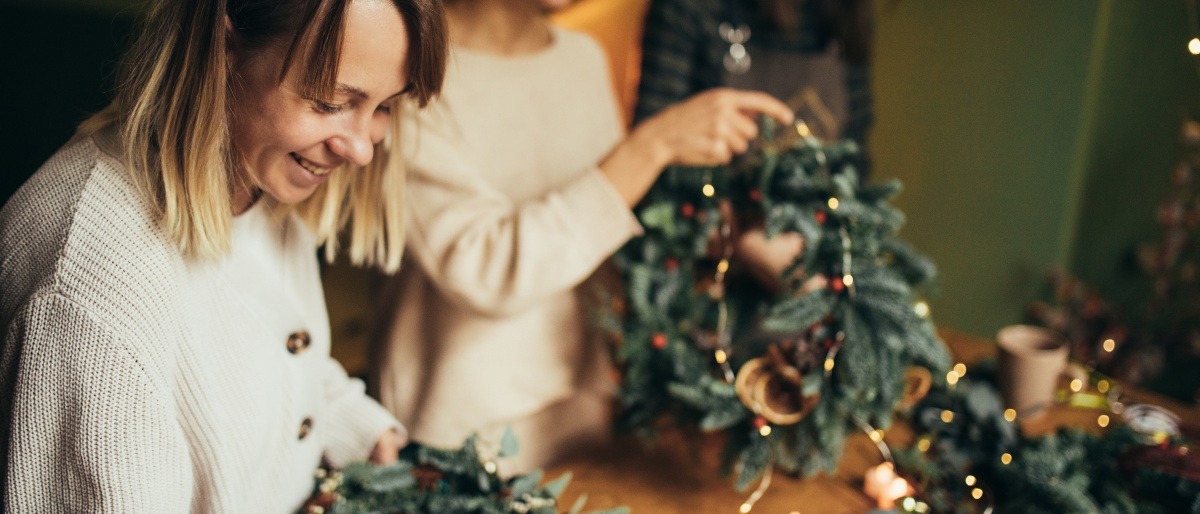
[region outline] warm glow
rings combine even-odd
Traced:
[[[1073,379],[1070,383],[1070,387],[1071,391],[1076,392],[1080,392],[1083,388],[1083,384],[1082,380],[1078,379]]]
[[[770,425],[763,425],[759,430],[760,435],[764,437],[771,435],[772,429]]]
[[[1188,49],[1191,54],[1196,55],[1200,55],[1200,38],[1194,38],[1189,41],[1188,45]]]
[[[723,259],[719,261],[717,267],[717,271],[723,274],[728,271],[730,265],[728,259]]]
[[[941,420],[945,423],[949,423],[953,421],[954,415],[953,411],[947,410],[943,410],[941,414]]]
[[[827,358],[824,363],[824,368],[826,372],[832,371],[833,369],[835,364],[834,359],[831,358]]]
[[[1001,459],[1002,464],[1007,465],[1011,463],[1012,461],[1012,455],[1009,453],[1006,453],[1002,454]]]
[[[840,204],[839,200],[835,197],[836,198],[830,198],[828,201],[828,205],[831,210],[837,210]]]
[[[958,373],[953,370],[947,373],[947,383],[950,385],[954,385],[958,382],[959,378]]]
[[[1105,380],[1100,380],[1097,384],[1097,390],[1103,394],[1108,392],[1110,387],[1110,383]]]
[[[974,488],[971,493],[972,497],[976,500],[978,500],[982,498],[983,492],[980,488]]]
[[[748,503],[744,503],[740,506],[739,510],[742,514],[746,514],[750,512],[752,508],[752,505]]]
[[[844,285],[848,287],[853,285],[854,281],[853,275],[847,274],[843,276],[843,281]]]
[[[958,374],[960,377],[964,377],[967,373],[967,366],[963,363],[959,363],[954,366],[954,372]]]
[[[1004,417],[1007,421],[1012,422],[1016,420],[1017,414],[1015,409],[1009,408],[1004,411]]]
[[[723,364],[727,361],[728,357],[727,353],[721,349],[717,349],[715,352],[715,359],[718,364]]]
[[[1110,424],[1110,419],[1108,415],[1101,415],[1097,418],[1097,422],[1100,427],[1106,427]]]
[[[928,451],[931,445],[931,440],[927,438],[923,438],[918,441],[917,446],[920,452],[924,452]]]
[[[484,466],[486,471],[491,474],[492,473],[496,473],[497,469],[497,466],[495,462],[489,461],[487,462],[486,462]]]
[[[968,486],[974,486],[976,483],[976,479],[977,478],[972,475],[968,475],[965,480],[965,484]]]
[[[1106,339],[1103,343],[1103,348],[1105,352],[1113,352],[1115,349],[1115,340],[1111,339]]]
[[[869,436],[872,441],[877,443],[883,440],[883,430],[875,430],[870,432]]]
[[[704,196],[709,197],[713,197],[715,194],[715,187],[711,184],[705,184],[702,189]]]
[[[927,302],[922,301],[918,301],[914,306],[914,310],[916,314],[920,317],[924,318],[929,316],[930,312],[930,307]]]
[[[885,462],[866,471],[863,483],[863,491],[869,497],[875,500],[878,508],[886,510],[895,509],[896,500],[909,496],[915,492],[912,486],[902,477],[896,474],[893,464]]]

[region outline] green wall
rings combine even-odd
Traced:
[[[897,202],[911,219],[903,235],[939,263],[941,291],[932,300],[937,321],[985,336],[1021,319],[1023,307],[1038,295],[1044,274],[1053,267],[1064,267],[1110,290],[1126,293],[1116,270],[1131,241],[1153,235],[1150,214],[1174,158],[1175,134],[1186,103],[1197,97],[1196,66],[1184,49],[1188,37],[1183,2],[1040,1],[972,2],[886,0],[878,4],[878,41],[874,84],[878,119],[871,144],[879,176],[903,179],[908,189]]]

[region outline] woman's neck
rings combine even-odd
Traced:
[[[537,52],[547,47],[553,41],[549,23],[537,2],[532,0],[458,0],[447,3],[446,7],[451,43],[465,48],[486,53],[508,56]]]

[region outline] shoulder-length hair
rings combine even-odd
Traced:
[[[233,79],[227,52],[234,39],[240,51],[253,51],[280,41],[288,45],[279,78],[281,84],[295,68],[300,94],[322,99],[334,90],[342,45],[345,13],[349,0],[166,0],[155,3],[146,17],[140,33],[120,65],[116,97],[108,107],[80,125],[83,134],[114,125],[121,133],[125,162],[139,191],[151,202],[168,233],[187,256],[205,259],[219,257],[228,251],[233,181],[253,179],[234,176],[236,159],[230,139],[229,89]],[[404,231],[403,207],[404,167],[399,147],[400,109],[408,104],[423,108],[440,90],[446,65],[447,33],[440,0],[391,0],[404,19],[408,40],[407,69],[409,102],[397,101],[387,136],[375,147],[375,159],[362,169],[342,169],[295,208],[325,246],[325,257],[331,261],[338,251],[340,230],[349,228],[345,240],[352,263],[371,264],[390,272],[398,268],[403,251]]]

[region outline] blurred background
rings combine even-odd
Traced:
[[[1000,327],[1025,319],[1029,303],[1045,296],[1047,272],[1063,269],[1091,286],[1113,311],[1137,318],[1153,293],[1154,280],[1137,258],[1139,248],[1163,239],[1160,208],[1172,190],[1171,174],[1188,156],[1180,127],[1200,111],[1200,58],[1189,52],[1188,41],[1200,36],[1194,0],[1131,1],[1093,0],[974,2],[944,0],[879,0],[876,4],[876,36],[872,75],[876,119],[870,138],[874,180],[899,178],[907,187],[896,203],[910,217],[902,236],[938,262],[940,289],[929,298],[937,323],[990,338]],[[0,201],[6,200],[39,165],[71,136],[76,124],[109,101],[113,67],[143,6],[134,0],[8,0],[0,9],[4,96],[8,104],[0,126],[0,152],[6,156],[6,171],[0,178]],[[583,0],[555,17],[559,23],[591,33],[608,50],[616,90],[628,114],[636,92],[642,19],[648,0]],[[370,300],[360,293],[371,281],[360,274],[328,281],[338,350],[352,371],[363,363],[362,341]],[[1156,387],[1194,402],[1200,373],[1168,372]],[[1200,347],[1200,339],[1181,344]]]

